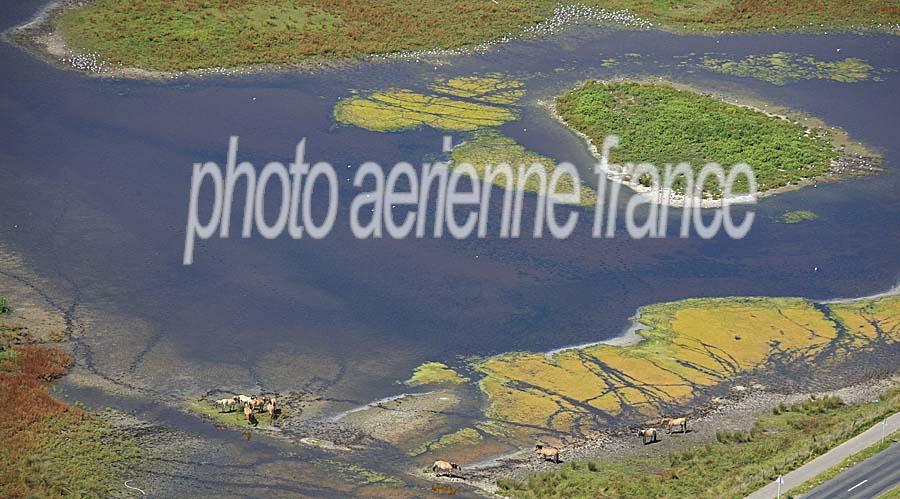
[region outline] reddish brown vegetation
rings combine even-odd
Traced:
[[[14,349],[19,353],[11,363],[15,364],[17,372],[23,375],[45,381],[50,381],[64,375],[72,364],[71,356],[66,352],[59,349],[40,345],[20,345]]]
[[[57,424],[66,425],[81,421],[88,416],[80,410],[53,398],[48,392],[45,382],[63,375],[71,364],[71,358],[68,353],[55,348],[38,345],[21,345],[14,348],[19,355],[0,363],[0,398],[3,402],[3,409],[0,413],[0,440],[2,444],[0,451],[0,495],[11,498],[30,496],[38,490],[28,479],[28,470],[35,466],[31,461],[34,451],[42,445],[42,433],[47,430],[47,422],[54,419]]]

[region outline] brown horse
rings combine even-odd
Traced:
[[[673,429],[680,428],[682,433],[687,433],[687,425],[686,418],[682,417],[680,418],[665,418],[662,420],[662,424],[666,425],[668,434],[673,433]]]
[[[246,418],[248,422],[248,424],[254,424],[256,423],[256,419],[253,413],[253,410],[250,404],[246,404],[243,409],[243,413]]]
[[[438,460],[433,463],[432,470],[437,477],[442,473],[449,476],[453,476],[454,471],[460,471],[463,469],[458,464],[442,460]]]
[[[540,444],[536,444],[536,452],[545,460],[549,460],[555,463],[560,463],[559,454],[559,450],[556,448],[551,446],[547,446]]]

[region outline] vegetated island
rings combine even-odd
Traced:
[[[850,143],[845,133],[809,118],[794,119],[761,110],[746,104],[726,102],[720,98],[669,82],[609,81],[592,81],[561,95],[548,106],[555,117],[587,141],[595,156],[600,159],[599,146],[607,135],[620,136],[619,147],[611,150],[609,163],[620,167],[608,176],[660,202],[676,206],[684,205],[686,183],[683,176],[677,177],[669,190],[660,182],[654,183],[648,174],[634,179],[623,165],[648,162],[656,166],[662,175],[665,165],[689,162],[695,178],[705,164],[711,162],[721,164],[727,171],[736,163],[748,163],[754,171],[760,197],[819,182],[879,171],[877,156],[858,144]],[[703,206],[716,206],[722,203],[721,192],[711,177],[703,187]],[[739,175],[734,190],[736,196],[747,192],[748,184],[745,177]]]
[[[387,54],[444,50],[550,32],[564,25],[585,20],[686,31],[842,30],[857,29],[897,32],[900,21],[900,6],[873,0],[851,2],[824,0],[813,6],[800,0],[775,2],[700,0],[688,5],[637,0],[454,0],[438,2],[423,0],[289,0],[236,2],[228,0],[94,0],[86,2],[62,2],[53,4],[34,21],[18,29],[14,37],[81,70],[131,76],[165,75],[194,70],[319,62]]]

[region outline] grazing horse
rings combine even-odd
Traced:
[[[235,398],[242,404],[249,404],[252,399],[252,397],[244,395],[237,395]]]
[[[229,410],[233,410],[237,402],[232,398],[228,398],[222,399],[216,401],[217,405],[222,407],[222,412]]]
[[[265,411],[270,415],[271,419],[275,420],[275,405],[273,402],[269,401],[265,406]]]
[[[540,444],[536,444],[536,452],[545,460],[549,460],[555,463],[560,463],[559,455],[559,451],[557,448]]]
[[[687,425],[686,418],[683,417],[679,418],[666,418],[661,421],[667,428],[667,433],[669,434],[673,433],[673,429],[680,427],[681,429],[681,433],[686,433],[687,429]]]
[[[250,400],[249,404],[254,411],[260,411],[263,409],[264,403],[263,399],[254,397]]]
[[[255,422],[255,418],[253,414],[253,410],[249,404],[245,405],[244,404],[243,413],[246,418],[248,422],[248,424],[252,424]]]
[[[658,433],[656,429],[652,428],[646,429],[640,429],[636,434],[642,438],[642,444],[646,445],[657,441]]]
[[[452,476],[454,471],[461,471],[462,468],[458,464],[442,460],[438,460],[433,463],[432,470],[437,477],[442,473],[447,475]]]

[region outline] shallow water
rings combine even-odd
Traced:
[[[52,67],[9,44],[0,44],[0,62],[7,71],[0,85],[0,214],[0,240],[25,256],[35,270],[70,285],[89,328],[85,339],[97,370],[113,376],[136,377],[149,391],[191,393],[227,386],[282,390],[311,388],[344,401],[335,411],[405,391],[398,385],[420,362],[517,350],[542,351],[619,336],[637,306],[696,296],[759,295],[825,298],[868,295],[894,286],[900,277],[900,185],[898,125],[900,81],[896,73],[884,73],[883,80],[849,84],[816,79],[782,86],[677,66],[678,56],[716,52],[735,57],[783,50],[825,58],[861,57],[877,68],[900,68],[900,38],[880,35],[786,35],[690,36],[581,27],[541,41],[517,41],[480,54],[442,58],[447,64],[407,62],[369,63],[312,74],[295,72],[153,81],[98,79]],[[430,129],[384,134],[332,123],[331,107],[351,89],[422,88],[436,78],[495,71],[524,78],[527,89],[519,119],[500,128],[528,148],[589,171],[593,163],[584,144],[534,105],[586,78],[652,75],[756,97],[819,117],[884,153],[886,173],[786,193],[760,202],[752,231],[746,239],[629,240],[621,230],[615,239],[590,239],[588,221],[570,240],[356,241],[346,230],[353,189],[343,188],[337,229],[322,241],[214,239],[197,246],[194,266],[181,265],[192,162],[212,160],[224,165],[228,136],[240,135],[240,157],[260,167],[270,160],[290,160],[297,140],[307,137],[307,159],[331,161],[341,173],[369,159],[388,165],[404,159],[416,164],[440,152],[442,133]],[[815,222],[788,225],[771,220],[783,211],[808,208],[820,216]],[[33,2],[2,13],[3,28],[21,22],[40,7]],[[600,66],[602,58],[623,58],[626,53],[641,53],[639,60],[610,68]]]

